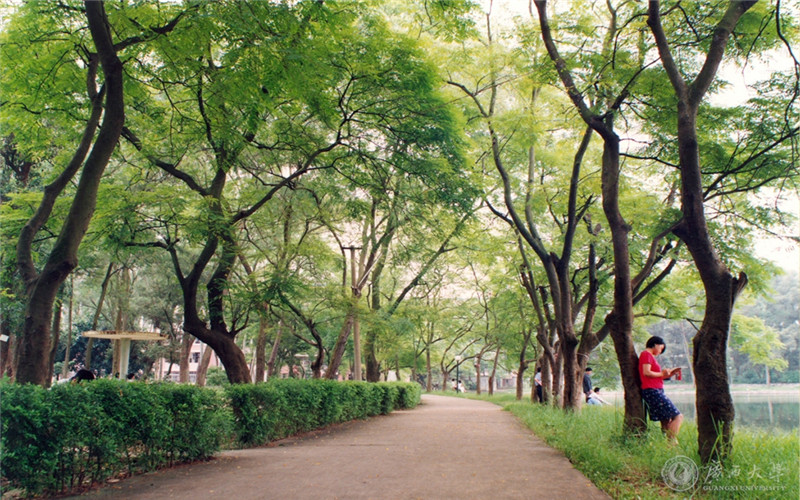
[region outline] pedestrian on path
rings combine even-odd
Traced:
[[[536,401],[540,403],[543,402],[542,387],[542,382],[541,367],[537,367],[535,377],[534,376],[535,387]]]

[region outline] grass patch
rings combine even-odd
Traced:
[[[512,394],[502,394],[493,397],[477,396],[473,397],[499,404],[523,421],[535,434],[549,445],[563,452],[568,459],[597,486],[615,499],[661,498],[667,499],[702,498],[749,498],[800,499],[800,436],[797,431],[789,433],[771,432],[745,428],[735,429],[732,457],[723,467],[716,464],[701,467],[697,449],[697,429],[693,421],[685,421],[680,433],[678,446],[669,446],[657,423],[651,422],[647,433],[641,437],[629,437],[622,434],[623,410],[615,407],[589,407],[573,413],[524,401],[518,403]],[[697,480],[693,488],[686,491],[676,491],[669,487],[661,473],[670,460],[686,460],[685,456],[698,467]],[[679,477],[679,485],[690,484]]]

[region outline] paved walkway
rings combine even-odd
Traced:
[[[129,478],[77,498],[149,499],[184,499],[198,500],[216,498],[239,500],[254,499],[493,499],[609,499],[573,467],[563,455],[543,443],[512,415],[487,402],[424,394],[422,404],[414,409],[335,426],[300,437],[283,440],[266,447],[226,452],[209,462],[183,466]]]

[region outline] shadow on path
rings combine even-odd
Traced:
[[[266,447],[224,452],[210,462],[187,465],[129,478],[75,498],[154,499],[324,499],[603,499],[609,498],[571,465],[561,453],[545,445],[511,414],[488,402],[424,394],[421,403],[417,408],[335,426],[297,438],[285,439]]]

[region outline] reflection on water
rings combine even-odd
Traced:
[[[732,393],[736,415],[735,422],[736,426],[755,427],[766,429],[794,430],[800,428],[800,399],[797,394],[742,394]],[[695,419],[695,397],[693,393],[670,395],[677,408],[688,418]]]
[[[736,426],[741,426],[790,431],[800,428],[800,393],[740,393],[732,392],[736,415],[735,420]],[[695,419],[695,394],[691,392],[675,392],[666,387],[666,394],[687,419]],[[616,404],[621,405],[622,399],[621,395],[615,399]]]

